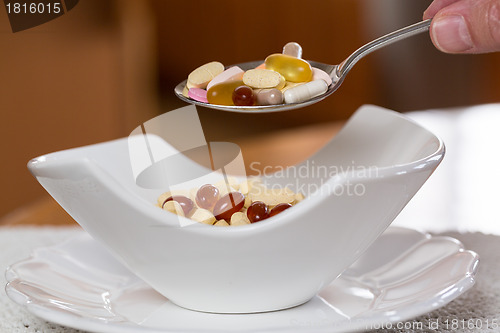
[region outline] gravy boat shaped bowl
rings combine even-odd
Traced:
[[[28,165],[30,171],[57,202],[91,235],[103,244],[132,271],[175,304],[193,310],[218,313],[247,313],[271,311],[292,307],[306,302],[336,278],[358,258],[390,224],[436,168],[444,156],[444,144],[439,138],[401,114],[374,106],[367,105],[360,108],[333,139],[310,158],[281,172],[266,175],[262,180],[269,186],[288,186],[297,191],[307,192],[304,200],[280,214],[257,223],[235,227],[218,227],[197,223],[162,210],[154,205],[161,190],[137,187],[131,170],[127,138],[48,154],[31,160]],[[332,171],[304,174],[304,168],[314,168]]]

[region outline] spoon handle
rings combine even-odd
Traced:
[[[383,36],[372,41],[359,48],[340,64],[337,69],[337,75],[339,79],[344,77],[351,68],[362,58],[368,54],[385,46],[422,32],[428,31],[432,20],[430,19],[408,26]]]

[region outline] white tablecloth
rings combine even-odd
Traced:
[[[19,227],[15,228],[7,227],[0,227],[0,269],[2,272],[0,280],[0,285],[5,286],[6,282],[4,272],[9,265],[28,257],[35,248],[59,243],[82,232],[82,229],[74,227]],[[61,333],[72,333],[80,331],[62,327],[44,321],[35,317],[23,308],[12,301],[8,298],[3,288],[0,294],[0,333]]]
[[[408,329],[398,330],[378,330],[384,332],[454,332],[458,331],[467,332],[500,332],[500,236],[471,233],[461,234],[453,232],[444,234],[461,240],[467,249],[477,252],[481,259],[476,285],[463,295],[442,308],[405,323]],[[0,268],[3,272],[7,266],[29,256],[34,248],[55,244],[78,234],[82,230],[74,227],[0,227]],[[22,307],[10,300],[2,289],[0,293],[0,333],[38,332],[49,333],[74,333],[80,331],[48,323],[33,316]],[[0,280],[0,284],[5,285],[5,278],[2,273]]]

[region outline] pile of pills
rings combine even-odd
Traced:
[[[292,42],[285,45],[281,54],[273,54],[267,57],[264,63],[253,69],[245,71],[236,66],[225,69],[223,64],[216,61],[205,64],[197,68],[189,74],[183,93],[185,97],[204,103],[228,106],[258,106],[297,103],[305,101],[325,93],[332,82],[331,78],[327,73],[320,69],[312,67],[308,62],[302,59],[302,49],[299,44]]]
[[[175,190],[164,193],[158,197],[158,207],[180,216],[186,217],[198,222],[218,226],[233,226],[244,225],[258,222],[273,216],[291,207],[305,198],[302,194],[294,192],[287,188],[269,189],[256,179],[250,179],[239,183],[233,178],[228,178],[227,182],[221,181],[215,184],[206,184],[200,187],[189,190]]]

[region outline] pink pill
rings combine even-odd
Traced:
[[[313,77],[311,81],[316,80],[322,79],[323,80],[329,85],[332,83],[332,80],[330,76],[324,71],[320,69],[312,67],[313,73]]]
[[[208,84],[207,87],[207,92],[213,85],[221,83],[226,81],[235,80],[241,80],[244,73],[242,69],[237,66],[233,66],[233,67],[227,69],[213,78]]]
[[[199,88],[190,88],[188,92],[188,97],[194,100],[205,103],[208,103],[207,96],[207,90]]]

